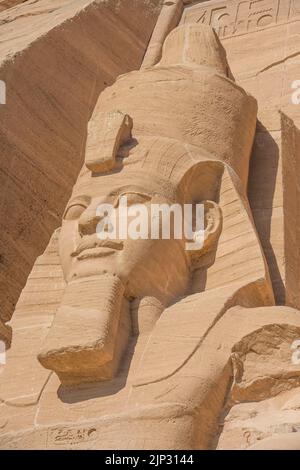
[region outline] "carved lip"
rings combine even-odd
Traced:
[[[100,240],[96,236],[85,237],[79,244],[76,250],[70,255],[79,259],[102,257],[107,256],[114,253],[115,251],[119,251],[123,249],[124,243],[123,241],[111,240]]]
[[[103,248],[99,247],[101,248],[97,248],[87,249],[81,252],[77,257],[78,260],[83,260],[93,258],[100,258],[108,256],[114,254],[117,250],[104,247]]]

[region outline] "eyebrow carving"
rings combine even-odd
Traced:
[[[67,205],[65,210],[63,214],[63,220],[71,208],[78,205],[79,206],[86,208],[90,205],[91,198],[90,198],[87,196],[77,196],[73,199],[71,199]]]

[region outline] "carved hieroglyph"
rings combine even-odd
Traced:
[[[248,168],[256,127],[257,101],[232,80],[225,52],[213,30],[208,25],[184,24],[171,31],[165,42],[160,63],[122,76],[101,94],[90,123],[86,149],[86,161],[65,212],[61,230],[54,237],[50,246],[35,268],[33,276],[45,276],[46,266],[53,265],[53,283],[42,298],[38,289],[29,296],[37,307],[23,306],[11,324],[15,332],[7,363],[0,377],[0,448],[124,448],[187,449],[226,448],[233,434],[240,448],[252,447],[257,440],[272,440],[275,425],[285,437],[284,419],[296,422],[300,414],[295,404],[300,384],[300,366],[292,361],[292,344],[300,338],[300,316],[297,310],[287,307],[276,307],[268,271],[247,198]],[[130,204],[176,203],[180,204],[204,202],[206,225],[204,246],[197,252],[186,252],[184,240],[125,240],[101,241],[96,237],[97,205],[102,202],[112,202],[117,209],[121,195],[126,195]],[[36,335],[27,356],[17,353],[23,345],[25,328]],[[252,426],[262,427],[258,437],[241,423],[243,406]],[[264,405],[279,412],[262,425]],[[27,378],[26,389],[17,383],[25,369]],[[286,442],[295,447],[300,441],[289,436]],[[56,292],[54,305],[49,309],[52,292]],[[226,422],[225,415],[238,418]]]
[[[199,3],[186,7],[182,16],[181,23],[202,23],[212,26],[220,37],[232,36],[258,30],[276,24],[285,22],[291,19],[300,18],[300,4],[299,0],[232,0],[227,1],[222,0],[218,1],[208,1]]]

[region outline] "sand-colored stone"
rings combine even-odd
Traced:
[[[249,198],[254,218],[269,266],[272,281],[277,302],[283,304],[286,300],[285,283],[287,267],[285,263],[284,214],[288,209],[284,207],[283,192],[281,142],[283,138],[279,111],[283,111],[288,117],[294,120],[296,126],[300,126],[300,106],[292,104],[292,82],[299,79],[300,35],[300,5],[298,0],[259,0],[254,2],[237,0],[214,0],[189,6],[184,10],[181,23],[203,22],[215,27],[227,52],[228,60],[233,74],[238,83],[254,96],[258,101],[258,116],[260,123],[256,136],[250,171],[249,186]]]
[[[160,5],[158,0],[112,0],[108,2],[100,0],[30,0],[0,13],[0,79],[6,83],[7,93],[6,105],[0,105],[1,132],[0,137],[1,156],[0,171],[0,219],[3,225],[0,237],[0,288],[1,302],[0,317],[4,322],[9,320],[35,260],[45,249],[53,231],[60,225],[60,220],[84,158],[84,146],[88,122],[100,92],[119,75],[139,67],[156,21]]]
[[[11,8],[21,3],[23,3],[27,0],[0,0],[0,12],[7,9]]]
[[[300,343],[298,209],[299,107],[292,105],[288,80],[293,80],[298,70],[300,3],[296,0],[220,1],[195,2],[174,0],[164,3],[140,70],[124,74],[101,93],[87,127],[85,161],[64,212],[61,228],[55,232],[44,254],[36,261],[10,323],[13,334],[7,363],[0,371],[0,449],[300,449],[300,360],[296,344]],[[206,222],[204,244],[195,251],[187,251],[185,240],[98,240],[96,233],[100,218],[97,208],[101,202],[112,203],[120,211],[120,197],[126,195],[132,205],[142,203],[148,208],[154,203],[203,204]]]

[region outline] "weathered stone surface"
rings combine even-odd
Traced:
[[[300,449],[300,342],[299,279],[299,106],[292,102],[292,84],[299,72],[300,38],[299,34],[300,6],[299,0],[212,1],[198,2],[175,0],[164,4],[139,71],[123,74],[101,93],[87,126],[84,163],[63,216],[62,227],[55,232],[44,254],[36,261],[10,323],[13,334],[6,365],[0,369],[0,449]],[[153,204],[202,204],[205,224],[202,245],[187,250],[189,237],[135,239],[118,236],[103,240],[97,236],[104,214],[99,213],[99,203],[109,203],[121,214],[123,196],[133,208],[143,203],[147,221]],[[1,326],[2,337],[9,335],[6,327]]]
[[[235,0],[213,0],[186,7],[181,20],[182,23],[196,22],[213,25],[218,33],[226,50],[230,66],[235,79],[258,100],[258,118],[260,122],[257,131],[250,170],[249,187],[249,198],[254,218],[268,262],[276,298],[279,303],[285,304],[285,280],[286,276],[284,236],[284,212],[281,145],[282,137],[281,119],[278,111],[282,111],[290,118],[294,120],[296,126],[300,127],[300,106],[292,103],[292,83],[299,78],[300,36],[299,30],[300,14],[300,0],[259,0],[255,2]]]
[[[0,316],[4,322],[11,317],[19,295],[35,260],[44,250],[54,229],[58,227],[65,205],[84,159],[84,146],[86,135],[86,126],[100,92],[119,75],[139,67],[158,14],[159,0],[120,1],[62,0],[30,0],[0,14],[0,79],[6,83],[7,92],[6,105],[0,105],[1,128],[0,133],[1,160],[0,167],[0,217],[3,226],[0,237],[0,294],[2,299]]]
[[[9,8],[11,8],[21,3],[23,3],[27,0],[0,0],[0,12]]]

